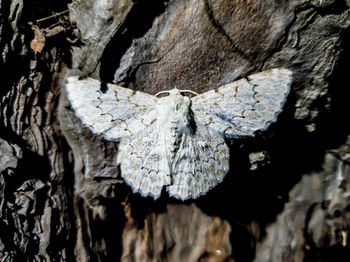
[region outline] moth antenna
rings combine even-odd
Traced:
[[[160,95],[160,94],[169,93],[171,92],[168,90],[164,90],[166,91],[161,91],[154,95],[156,96],[156,97]]]
[[[182,93],[190,93],[196,96],[199,95],[199,94],[191,90],[179,90],[181,94]],[[154,95],[156,96],[156,97],[160,95],[160,94],[169,93],[171,92],[168,90],[165,91],[161,91]]]
[[[196,96],[199,95],[199,94],[191,90],[180,90],[181,93],[190,93]]]

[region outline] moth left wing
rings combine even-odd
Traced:
[[[212,90],[196,96],[192,100],[192,108],[196,121],[200,122],[218,131],[228,137],[243,136],[252,136],[258,130],[266,129],[270,124],[276,120],[278,113],[281,112],[289,92],[292,79],[292,71],[282,68],[274,69],[255,74],[248,77],[223,86],[216,90]]]
[[[119,147],[118,158],[118,162],[121,168],[121,174],[124,179],[132,188],[134,192],[138,192],[143,196],[150,196],[155,199],[159,198],[163,187],[165,186],[170,196],[183,200],[191,198],[197,198],[207,192],[223,180],[229,168],[229,150],[221,134],[216,131],[198,123],[196,132],[192,134],[184,134],[179,148],[174,159],[169,159],[164,144],[164,132],[161,131],[162,127],[160,123],[156,121],[146,128],[134,135],[121,140]]]
[[[168,161],[164,152],[164,148],[162,132],[158,130],[163,127],[161,125],[156,119],[151,125],[132,136],[122,139],[120,143],[117,161],[121,169],[121,174],[125,181],[130,185],[134,192],[139,192],[143,197],[150,196],[155,199],[159,198],[163,187],[171,183],[171,176]]]
[[[72,107],[77,115],[87,127],[88,127],[95,133],[104,136],[106,140],[118,141],[123,137],[131,135],[145,128],[151,124],[157,116],[154,106],[157,102],[158,98],[149,94],[125,88],[111,84],[107,84],[107,90],[102,93],[100,81],[90,78],[79,80],[77,76],[69,77],[66,85],[67,95]]]

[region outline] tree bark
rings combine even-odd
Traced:
[[[171,1],[94,0],[66,2],[0,0],[0,39],[2,83],[0,90],[0,261],[261,261],[348,261],[350,257],[350,172],[349,168],[350,138],[350,106],[347,100],[350,94],[346,79],[349,59],[349,0],[248,1],[205,0]],[[113,82],[125,87],[153,94],[176,87],[202,93],[260,71],[280,67],[290,68],[293,72],[292,89],[284,109],[277,122],[268,129],[251,138],[230,140],[231,160],[229,173],[221,184],[199,199],[182,202],[163,195],[157,201],[137,195],[122,181],[116,161],[119,143],[108,142],[90,132],[74,114],[66,97],[64,85],[67,75],[92,76],[103,83]]]

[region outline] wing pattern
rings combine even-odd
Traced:
[[[108,84],[108,88],[104,94],[100,89],[100,82],[91,78],[80,80],[76,77],[69,77],[66,87],[68,97],[74,110],[83,123],[95,133],[104,136],[106,140],[118,141],[123,137],[132,135],[145,128],[156,118],[157,114],[153,108],[158,99],[149,94],[121,87],[116,85]]]
[[[171,196],[181,199],[193,198],[194,199],[206,193],[222,181],[229,169],[229,150],[221,134],[214,130],[202,124],[198,123],[196,132],[192,134],[183,136],[181,146],[171,164],[173,172],[172,179],[172,183],[167,189]]]
[[[156,199],[160,196],[163,186],[170,185],[171,183],[170,169],[166,158],[163,145],[162,132],[158,132],[160,128],[158,120],[151,124],[151,125],[132,136],[122,139],[119,148],[117,161],[121,169],[121,174],[125,181],[132,187],[134,192],[139,192],[141,195],[146,196],[150,195]]]
[[[212,90],[192,98],[192,109],[198,121],[220,132],[228,137],[243,136],[252,136],[258,130],[263,130],[276,120],[278,113],[281,112],[287,96],[289,92],[292,79],[292,74],[290,70],[282,68],[277,68],[252,75],[245,79],[242,79],[226,85],[216,90]]]

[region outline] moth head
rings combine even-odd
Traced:
[[[161,118],[166,119],[173,118],[171,119],[178,120],[182,119],[186,120],[191,111],[190,106],[191,108],[191,98],[187,96],[183,95],[182,91],[178,89],[174,89],[166,91],[162,91],[162,93],[168,93],[168,96],[163,97],[159,98],[158,105],[159,111],[161,115]]]

